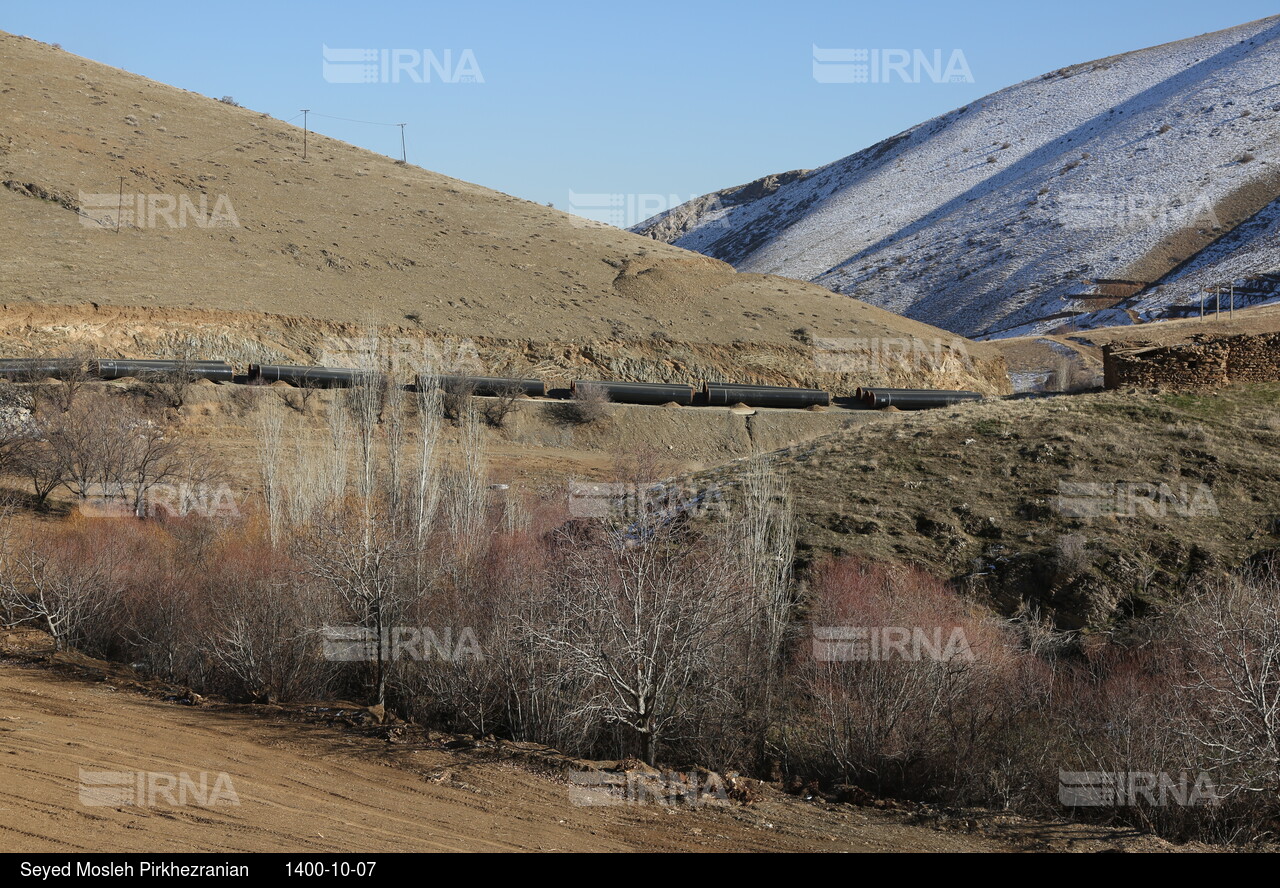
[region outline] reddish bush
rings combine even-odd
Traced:
[[[821,566],[811,586],[810,633],[795,662],[794,677],[801,701],[802,728],[795,739],[799,765],[836,782],[861,785],[876,792],[938,797],[941,792],[956,801],[984,797],[993,791],[1008,792],[998,773],[1015,722],[1033,705],[1045,677],[1030,656],[1020,651],[1013,633],[982,608],[974,607],[920,570],[844,558]]]

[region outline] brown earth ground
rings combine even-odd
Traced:
[[[646,804],[579,806],[571,801],[569,771],[615,768],[614,762],[576,762],[530,745],[459,741],[385,726],[360,727],[307,712],[308,707],[238,707],[184,696],[185,706],[168,687],[138,681],[129,669],[69,654],[33,655],[43,640],[37,633],[11,632],[0,641],[8,656],[0,660],[0,843],[7,852],[121,851],[126,852],[206,851],[363,852],[388,851],[718,851],[940,852],[1182,850],[1163,841],[1126,831],[1069,823],[1042,823],[977,811],[885,810],[801,799],[764,784],[750,803],[716,801],[698,806]],[[226,773],[232,781],[239,805],[86,807],[79,799],[80,770]]]

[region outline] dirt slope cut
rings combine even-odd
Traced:
[[[885,311],[836,297],[820,287],[777,277],[738,273],[719,261],[412,166],[312,133],[304,163],[300,127],[77,57],[27,38],[0,34],[0,241],[0,304],[148,308],[162,319],[174,311],[253,312],[333,324],[375,322],[412,331],[501,340],[518,354],[521,342],[627,342],[661,350],[668,342],[727,345],[737,341],[767,350],[798,345],[795,330],[822,337],[935,337],[944,333]],[[132,216],[117,235],[114,222],[122,189]]]
[[[1280,96],[1274,86],[1280,61],[1280,16],[1218,32],[1061,69],[991,94],[817,170],[782,174],[692,201],[633,229],[732,263],[739,269],[805,279],[964,335],[982,337],[1045,333],[1064,325],[1097,326],[1183,313],[1203,286],[1232,282],[1255,303],[1280,298]],[[853,101],[853,91],[874,88],[832,87],[832,102]]]

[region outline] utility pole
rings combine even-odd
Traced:
[[[1221,287],[1217,286],[1215,293],[1215,313],[1220,320],[1220,303]]]
[[[303,160],[307,160],[307,138],[308,134],[307,115],[310,109],[300,109],[304,115],[304,149]]]
[[[124,178],[122,175],[119,179],[119,189],[118,208],[116,220],[116,233],[119,234],[122,214],[123,202],[123,186]]]
[[[1205,304],[1205,291],[1203,288],[1200,294],[1200,317],[1202,320],[1204,316]]]
[[[1230,306],[1229,310],[1231,318],[1235,317],[1234,316],[1234,282],[1231,283],[1230,290]]]
[[[407,163],[407,151],[405,145],[405,123],[396,124],[401,128],[402,152],[402,162]]]

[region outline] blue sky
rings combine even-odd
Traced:
[[[1246,0],[1206,3],[1202,0],[1033,2],[730,2],[694,0],[617,4],[590,2],[226,2],[206,4],[18,0],[0,11],[0,29],[59,44],[71,52],[200,93],[232,97],[245,106],[286,120],[311,107],[313,129],[384,154],[400,155],[399,129],[331,119],[337,117],[406,125],[409,162],[535,201],[571,210],[570,193],[691,196],[785,170],[823,165],[987,93],[1062,66],[1228,27],[1275,13],[1268,3]],[[941,50],[946,61],[959,49],[973,82],[934,82],[926,73],[914,83],[823,83],[814,78],[812,47]],[[346,83],[325,79],[321,50],[321,48],[430,51],[440,66],[419,64],[397,82]],[[464,53],[469,50],[483,82],[444,82],[439,71],[449,51],[449,75],[465,74]]]

